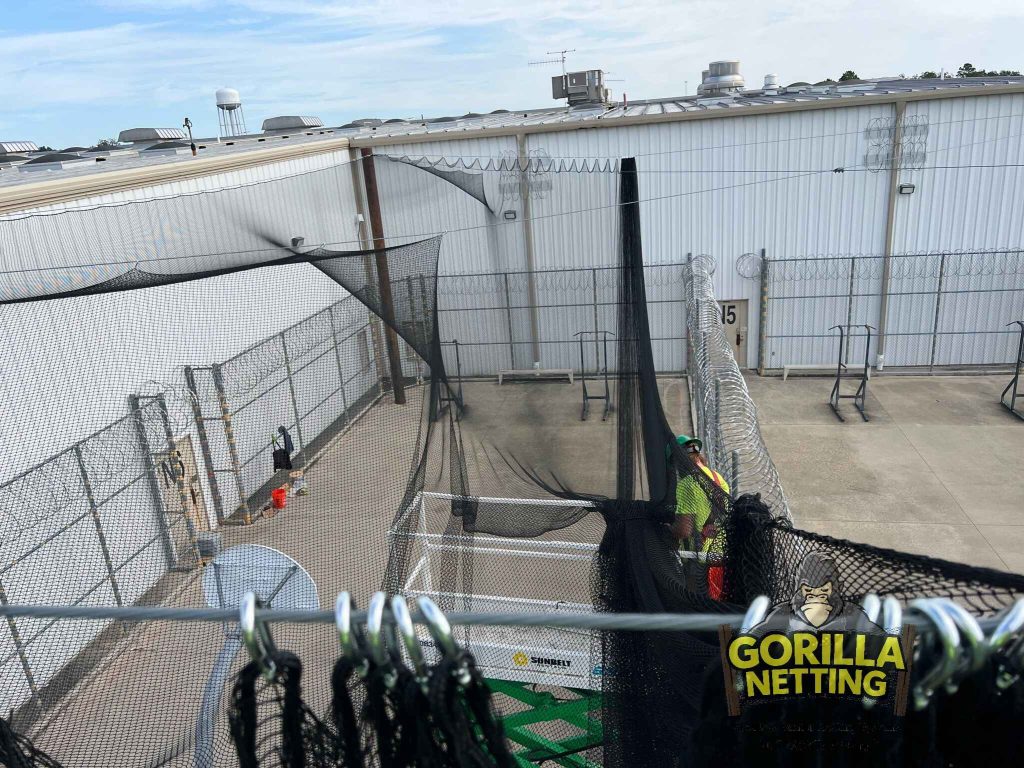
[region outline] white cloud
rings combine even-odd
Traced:
[[[316,114],[333,123],[356,117],[455,113],[550,105],[549,78],[559,67],[527,67],[527,62],[564,47],[577,49],[569,58],[570,67],[601,67],[625,80],[614,88],[636,98],[683,94],[685,80],[693,91],[708,60],[738,57],[749,83],[757,85],[766,72],[778,73],[784,82],[835,77],[849,67],[868,77],[956,67],[966,59],[986,68],[1018,67],[1017,23],[1024,14],[1024,4],[1003,0],[965,5],[947,0],[921,0],[811,3],[801,0],[712,2],[708,0],[613,2],[601,0],[448,0],[443,4],[381,0],[370,2],[310,0],[94,0],[125,23],[69,31],[16,34],[0,32],[0,98],[9,125],[11,112],[36,116],[23,124],[49,143],[78,143],[140,123],[175,125],[188,112],[200,131],[214,132],[213,90],[225,84],[240,89],[253,129],[268,114],[286,112]],[[43,121],[42,114],[57,116],[56,123]]]

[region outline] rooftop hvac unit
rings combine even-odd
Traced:
[[[702,82],[698,90],[698,95],[713,96],[737,93],[744,87],[745,82],[739,70],[740,60],[721,60],[710,63],[709,68],[702,73]]]
[[[608,101],[609,97],[608,89],[604,87],[603,70],[585,70],[552,77],[552,96],[556,99],[567,99],[570,106],[581,104],[602,104]]]

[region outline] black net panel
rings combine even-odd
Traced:
[[[403,245],[372,250],[347,247],[356,210],[352,168],[336,165],[179,197],[3,221],[0,242],[17,257],[1,279],[0,333],[12,372],[1,384],[13,418],[3,424],[1,603],[234,605],[247,589],[279,608],[329,607],[343,589],[363,605],[374,590],[433,597],[443,608],[490,611],[735,612],[756,594],[786,595],[786,577],[810,548],[828,551],[845,570],[848,594],[949,595],[989,614],[1024,590],[1021,578],[832,540],[785,527],[754,497],[733,498],[676,443],[675,434],[692,431],[679,380],[668,379],[647,277],[636,164],[561,166],[533,162],[448,169],[480,176],[518,216],[497,220],[458,184],[437,195],[410,195],[402,175],[380,171],[384,230],[371,236]],[[39,746],[72,765],[236,765],[226,714],[232,679],[247,659],[229,625],[16,619],[0,635],[0,705]],[[498,711],[509,718],[540,702],[554,713],[529,731],[505,728],[508,739],[541,761],[566,745],[607,765],[675,765],[704,748],[702,702],[719,653],[715,637],[681,633],[609,633],[479,628],[457,632],[495,688]],[[277,645],[302,661],[302,706],[321,728],[341,728],[331,698],[338,643],[329,627],[291,626],[277,632]],[[443,307],[438,276],[457,268],[488,274],[475,325]],[[498,348],[486,378],[462,378],[455,336],[482,349]],[[582,370],[594,395],[608,376],[609,412],[598,403],[584,420]],[[576,283],[539,269],[585,263],[592,272]],[[609,352],[576,336],[579,331],[612,333]],[[39,242],[51,243],[50,261],[18,262]],[[696,506],[702,514],[685,534],[679,512]],[[524,197],[530,197],[530,228],[522,221]],[[388,165],[405,174],[422,172],[401,162]]]

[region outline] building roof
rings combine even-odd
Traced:
[[[306,144],[347,137],[356,145],[410,143],[471,136],[479,132],[491,134],[526,133],[716,117],[851,105],[862,99],[880,102],[902,99],[925,99],[996,93],[1024,93],[1024,77],[985,77],[957,79],[882,79],[815,85],[805,84],[780,86],[776,89],[746,89],[734,95],[712,96],[685,96],[631,101],[608,106],[599,104],[570,107],[560,104],[537,109],[517,110],[496,109],[485,114],[469,113],[460,117],[445,116],[425,119],[360,119],[337,128],[301,127],[282,135],[279,130],[224,139],[196,139],[199,158],[223,156],[272,147]],[[196,162],[189,152],[173,154],[139,152],[133,150],[114,152],[102,162],[78,163],[51,171],[46,178],[63,179],[123,169],[145,168],[163,164]],[[182,140],[181,129],[133,129],[130,133],[136,141]],[[39,174],[16,174],[17,164],[0,169],[0,189],[38,181]]]

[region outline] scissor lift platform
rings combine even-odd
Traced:
[[[479,534],[461,536],[432,532],[449,507],[452,495],[422,491],[414,500],[405,515],[391,532],[390,536],[407,538],[411,566],[402,591],[408,601],[426,595],[445,610],[475,613],[593,613],[593,606],[578,599],[589,594],[589,573],[597,547],[596,543],[533,539],[518,539]],[[600,710],[603,672],[599,633],[591,630],[512,626],[461,626],[454,629],[460,644],[471,652],[493,691],[519,701],[518,710],[503,716],[506,735],[515,746],[515,761],[524,767],[542,761],[581,768],[595,764],[585,754],[602,743],[601,722],[595,717]],[[442,590],[440,573],[446,558],[472,558],[473,584],[480,592],[467,593]],[[590,506],[573,501],[482,498],[474,500],[477,504]],[[428,662],[438,653],[426,630],[418,629]],[[560,722],[571,725],[544,728],[543,724]],[[567,690],[558,696],[542,687]],[[573,596],[577,599],[559,599],[561,595]]]

